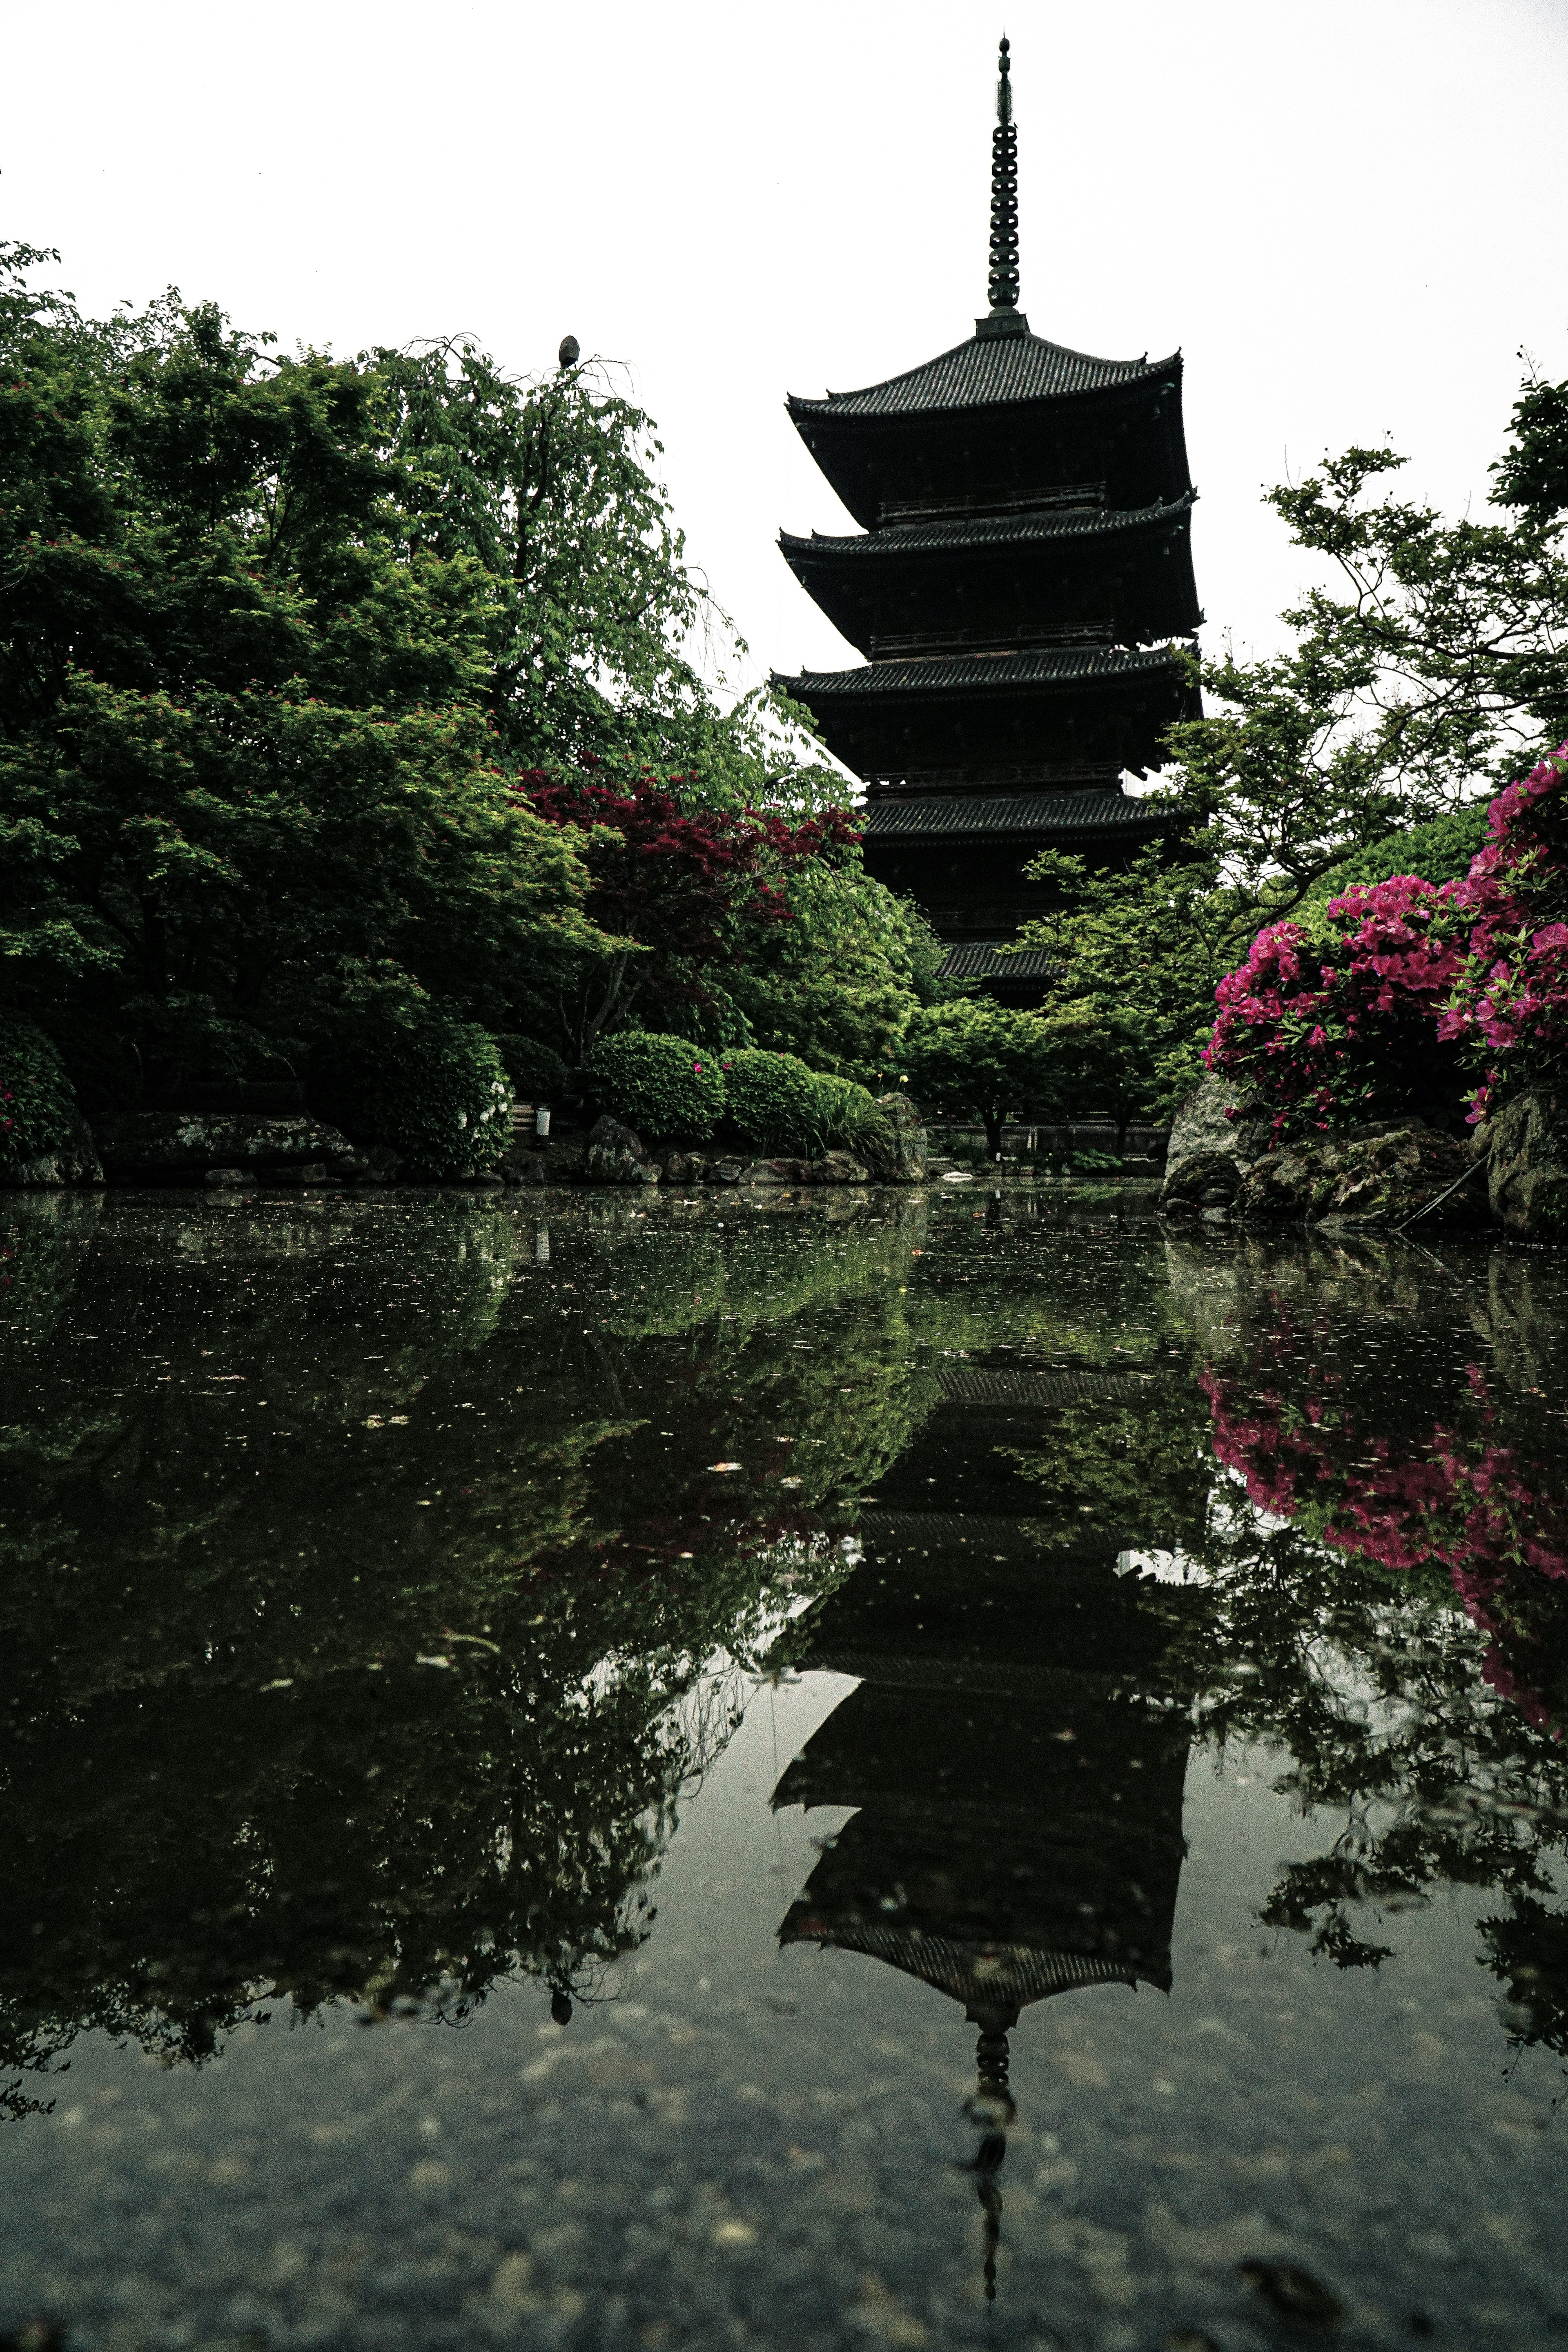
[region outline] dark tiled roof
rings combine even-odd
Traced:
[[[1008,546],[1063,539],[1109,536],[1147,525],[1175,520],[1188,512],[1197,493],[1190,490],[1178,499],[1133,509],[1097,508],[1047,509],[1037,513],[884,527],[868,534],[797,536],[781,531],[779,544],[786,558],[855,555],[886,559],[911,553],[958,551],[978,547]]]
[[[1122,678],[1173,671],[1176,658],[1173,648],[1163,646],[1138,649],[1090,646],[926,659],[882,661],[846,671],[826,673],[773,674],[772,685],[804,700],[942,692],[956,688],[968,691]]]
[[[923,364],[877,384],[814,400],[792,396],[788,404],[793,415],[881,416],[1073,395],[1157,374],[1173,364],[1174,358],[1151,364],[1145,357],[1131,361],[1104,360],[1068,349],[1026,331],[1016,334],[975,336]]]
[[[1114,1959],[1016,1944],[963,1945],[925,1930],[913,1934],[899,1928],[820,1915],[805,1897],[794,1905],[778,1932],[781,1944],[810,1940],[872,1957],[934,1987],[972,2010],[990,2004],[1014,2010],[1056,1993],[1090,1984],[1150,1982],[1163,1989],[1169,1985],[1169,1971],[1154,1975]]]
[[[1022,950],[1004,955],[994,943],[972,943],[950,949],[940,965],[938,976],[946,979],[1010,978],[1022,980],[1049,978],[1058,967],[1045,950]]]
[[[893,836],[994,834],[1044,838],[1055,835],[1083,832],[1158,830],[1170,822],[1168,813],[1120,792],[1047,792],[995,798],[969,795],[886,798],[872,803],[864,814],[863,835],[868,840]],[[1009,968],[1024,965],[1023,958],[1006,960]]]

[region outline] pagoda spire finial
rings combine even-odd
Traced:
[[[993,131],[991,217],[989,249],[989,297],[992,315],[1016,313],[1019,291],[1017,200],[1017,137],[1014,122],[1009,66],[1010,44],[1005,35],[1000,41],[995,127]]]

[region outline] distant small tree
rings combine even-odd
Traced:
[[[1036,1014],[1008,1010],[989,1000],[974,998],[921,1008],[908,1024],[902,1042],[902,1061],[912,1092],[926,1108],[959,1118],[978,1117],[984,1126],[989,1151],[999,1158],[1006,1118],[1055,1102],[1057,1068],[1045,1026]]]

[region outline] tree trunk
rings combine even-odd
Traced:
[[[984,1110],[982,1114],[986,1134],[988,1150],[993,1160],[999,1160],[1002,1153],[1002,1134],[1006,1113],[1003,1111]]]

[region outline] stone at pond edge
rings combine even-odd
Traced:
[[[1186,1217],[1215,1210],[1225,1212],[1232,1206],[1241,1187],[1243,1170],[1233,1153],[1215,1149],[1195,1151],[1183,1160],[1167,1176],[1159,1196],[1158,1210],[1162,1216]]]
[[[73,1113],[68,1140],[56,1151],[10,1162],[0,1159],[0,1188],[9,1189],[74,1184],[100,1184],[106,1180],[90,1129],[79,1114]]]
[[[605,1115],[602,1116],[591,1129],[582,1171],[582,1181],[594,1184],[647,1184],[659,1182],[662,1171],[636,1131]]]
[[[1568,1118],[1558,1099],[1528,1093],[1510,1101],[1491,1123],[1488,1182],[1491,1215],[1511,1237],[1534,1240],[1568,1238]]]
[[[1424,1210],[1476,1165],[1468,1143],[1417,1124],[1394,1128],[1370,1138],[1334,1138],[1278,1149],[1244,1171],[1235,1208],[1242,1218],[1380,1226],[1396,1225]],[[1479,1177],[1455,1190],[1422,1221],[1430,1228],[1476,1225],[1485,1222],[1485,1203]]]
[[[874,1170],[879,1180],[896,1181],[923,1181],[927,1178],[929,1160],[927,1137],[914,1105],[906,1093],[897,1091],[878,1098],[878,1106],[889,1122],[892,1138],[890,1148]]]
[[[869,1171],[865,1165],[856,1160],[847,1152],[835,1151],[827,1154],[822,1160],[810,1163],[809,1181],[815,1184],[863,1184],[868,1181]]]
[[[1183,1101],[1175,1113],[1168,1142],[1165,1163],[1168,1180],[1184,1162],[1200,1154],[1222,1153],[1245,1164],[1258,1158],[1268,1146],[1268,1122],[1227,1118],[1227,1109],[1235,1104],[1235,1087],[1207,1073]]]

